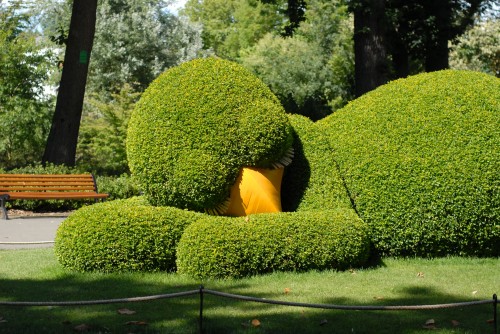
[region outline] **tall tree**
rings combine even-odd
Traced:
[[[216,55],[227,59],[236,60],[239,56],[240,50],[250,47],[256,44],[266,33],[274,31],[281,31],[284,23],[284,15],[280,10],[281,4],[276,4],[274,0],[266,3],[256,0],[188,0],[183,13],[193,22],[200,23],[203,27],[202,39],[203,37],[204,48],[213,50]]]
[[[386,53],[385,4],[385,0],[356,0],[350,2],[350,7],[354,14],[354,39],[355,61],[355,95],[359,96],[387,82],[387,74],[388,70]]]
[[[97,0],[74,0],[73,5],[69,32],[62,74],[55,111],[42,163],[64,164],[70,166],[74,166],[78,135],[90,57],[94,38],[97,6]]]
[[[166,10],[167,6],[166,2],[162,0],[101,0],[97,13],[96,31],[93,49],[94,53],[89,70],[88,86],[87,90],[100,94],[104,92],[117,93],[126,83],[137,91],[142,91],[148,86],[150,82],[166,69],[177,64],[181,61],[196,57],[197,53],[196,46],[202,43],[197,41],[200,37],[201,31],[197,30]]]
[[[348,0],[349,6],[354,15],[355,25],[354,40],[355,44],[356,92],[358,96],[374,88],[383,83],[388,79],[402,77],[422,71],[434,71],[449,68],[449,43],[471,26],[478,14],[489,8],[500,5],[500,0],[419,0],[410,2],[403,0]],[[391,62],[387,63],[388,58]]]
[[[40,161],[42,156],[53,112],[52,98],[45,91],[45,85],[50,73],[56,69],[53,54],[37,33],[28,13],[28,10],[21,1],[11,1],[7,4],[0,3],[0,168],[10,168],[24,166],[27,162]]]

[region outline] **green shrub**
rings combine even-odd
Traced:
[[[187,227],[178,245],[177,252],[177,260],[178,272],[201,278],[216,278],[239,277],[276,271],[304,271],[312,269],[343,269],[363,264],[368,256],[370,243],[367,227],[352,210],[340,209],[332,210],[291,213],[264,214],[252,215],[245,218],[211,217],[196,222]]]
[[[151,204],[171,206],[199,211],[216,207],[228,198],[230,188],[236,180],[239,170],[243,166],[267,167],[283,157],[292,144],[291,129],[285,113],[278,100],[262,82],[241,66],[231,62],[214,58],[191,61],[170,69],[158,77],[142,95],[130,119],[127,137],[127,154],[132,175],[136,176]]]
[[[55,252],[59,262],[65,267],[79,271],[99,271],[103,272],[126,271],[175,271],[175,254],[176,246],[186,226],[200,218],[201,214],[169,207],[154,207],[147,205],[143,198],[133,198],[131,199],[105,202],[85,207],[75,212],[62,222],[57,232],[55,242]]]
[[[307,118],[299,115],[290,115],[289,118],[294,130],[294,149],[295,155],[291,164],[285,168],[285,172],[282,184],[282,206],[284,211],[317,211],[341,208],[352,208],[347,192],[339,173],[338,168],[334,160],[327,133]]]
[[[96,176],[96,181],[99,193],[105,193],[109,194],[108,200],[123,199],[129,198],[140,195],[140,191],[139,186],[137,182],[134,178],[127,174],[123,174],[119,176]]]
[[[385,255],[424,256],[464,255],[485,256],[500,256],[500,79],[480,73],[460,71],[440,71],[401,79],[383,86],[357,99],[341,110],[316,124],[328,134],[336,161],[356,209],[363,220],[370,225],[373,243]]]

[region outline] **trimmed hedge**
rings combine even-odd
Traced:
[[[177,243],[186,227],[200,218],[202,214],[169,207],[154,207],[147,205],[143,198],[133,198],[125,200],[119,200],[96,204],[79,209],[64,220],[57,232],[55,242],[55,252],[59,262],[65,267],[79,271],[98,271],[103,272],[126,271],[175,271],[175,252]]]
[[[449,255],[500,256],[500,79],[480,73],[450,70],[417,75],[389,83],[357,99],[341,110],[317,123],[329,137],[331,147],[354,204],[362,219],[370,225],[373,243],[382,254],[397,256],[442,256]]]
[[[345,269],[363,264],[368,258],[370,243],[367,225],[359,219],[353,210],[345,209],[292,213],[258,214],[244,218],[212,217],[196,222],[187,227],[177,247],[177,262],[178,272],[200,278],[217,278],[240,277],[276,271],[304,271],[314,269]]]
[[[244,166],[268,167],[283,157],[292,144],[292,132],[285,113],[278,100],[262,82],[247,70],[233,62],[215,58],[192,60],[168,70],[157,78],[146,90],[137,104],[130,120],[127,138],[127,155],[132,173],[139,181],[150,203],[159,206],[171,206],[199,211],[215,208],[229,197],[230,187],[234,184],[240,168]]]
[[[282,185],[282,206],[284,211],[317,211],[340,208],[352,208],[350,200],[337,166],[333,158],[333,152],[330,146],[328,133],[323,130],[306,117],[298,115],[288,115],[294,131],[294,148],[295,154],[292,164],[286,167]]]

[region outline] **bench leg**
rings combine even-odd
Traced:
[[[8,198],[8,196],[0,196],[1,209],[2,213],[2,219],[7,220],[8,218],[7,209],[6,211],[5,203]]]

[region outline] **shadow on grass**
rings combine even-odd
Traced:
[[[493,333],[493,326],[486,321],[493,318],[493,308],[492,304],[440,310],[399,311],[349,311],[327,310],[266,304],[236,300],[204,294],[203,323],[203,333],[210,333],[424,333],[430,330],[422,328],[429,319],[434,319],[438,333]],[[200,299],[198,295],[144,302],[85,306],[45,307],[14,307],[0,306],[0,333],[69,333],[80,332],[103,333],[198,333]],[[0,299],[4,301],[60,301],[114,299],[172,293],[198,289],[200,285],[191,283],[179,284],[140,282],[139,276],[115,275],[88,278],[80,275],[65,274],[53,280],[12,280],[0,279]],[[399,299],[374,299],[369,305],[419,305],[464,302],[451,295],[444,294],[431,288],[408,286],[398,291]],[[318,302],[325,304],[348,305],[367,305],[332,296]],[[293,301],[293,295],[271,294],[253,295],[252,297]],[[224,292],[238,294],[246,288],[245,284],[235,282],[227,285]],[[134,310],[135,314],[118,314],[120,309]],[[204,288],[211,289],[210,284],[206,284]]]
[[[426,333],[430,331],[441,333],[494,333],[494,328],[491,322],[493,318],[493,305],[489,304],[447,309],[435,309],[403,311],[360,311],[326,310],[301,307],[281,306],[230,300],[210,295],[209,300],[215,306],[214,311],[206,308],[204,320],[204,333],[385,333],[389,334],[398,333]],[[412,305],[429,305],[465,302],[453,296],[441,293],[432,288],[408,287],[399,292],[405,297],[394,299],[374,299],[372,303],[364,304],[341,298],[333,298],[322,300],[321,304],[346,305],[385,306]],[[224,316],[235,309],[243,309],[246,316]],[[259,327],[252,324],[252,319],[258,319]]]

